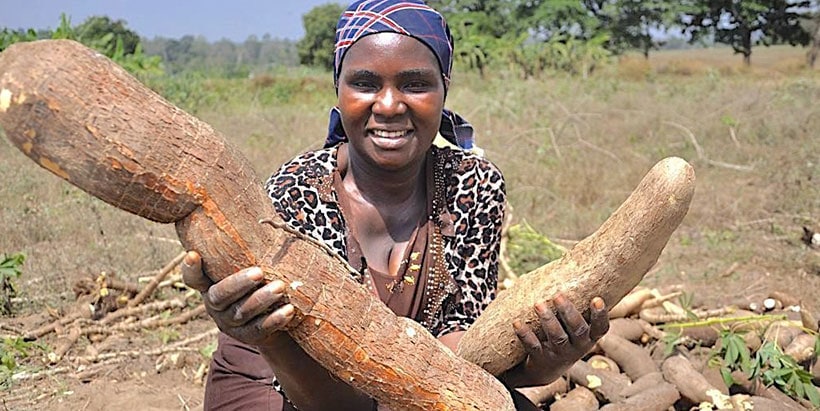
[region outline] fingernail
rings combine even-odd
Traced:
[[[295,311],[295,307],[291,304],[287,304],[283,306],[282,305],[281,310],[282,314],[286,317],[291,316]]]
[[[282,294],[285,288],[285,284],[283,281],[279,280],[275,280],[270,283],[269,283],[268,287],[270,290],[272,294]]]
[[[538,314],[544,313],[548,311],[548,307],[546,303],[542,302],[540,302],[535,304],[535,308]]]
[[[254,281],[261,281],[264,275],[260,267],[253,267],[249,269],[247,274],[248,278]]]
[[[597,310],[602,310],[604,307],[605,303],[603,299],[599,297],[595,297],[592,301],[593,308]]]
[[[567,302],[566,297],[562,294],[557,294],[553,299],[554,303],[559,304],[563,304]]]
[[[518,329],[522,328],[522,324],[520,320],[514,320],[512,324],[514,329],[518,330]]]
[[[184,264],[188,266],[192,266],[196,260],[196,253],[192,251],[188,251],[184,257],[183,262]]]

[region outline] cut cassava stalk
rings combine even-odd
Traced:
[[[208,125],[161,98],[102,55],[75,42],[52,40],[15,44],[0,53],[0,123],[10,141],[41,166],[95,196],[119,208],[157,222],[175,223],[183,248],[201,253],[205,269],[215,280],[249,266],[261,266],[268,280],[280,279],[289,285],[289,298],[298,313],[287,332],[310,355],[332,373],[392,409],[453,409],[498,410],[514,408],[508,392],[494,377],[450,352],[422,327],[408,320],[399,318],[350,277],[349,267],[316,242],[298,236],[286,227],[259,225],[260,219],[273,218],[276,214],[258,178],[245,158]]]
[[[693,195],[695,178],[693,169],[685,160],[672,157],[661,161],[652,168],[626,200],[595,233],[578,243],[560,259],[520,277],[512,288],[499,294],[461,339],[458,349],[459,355],[497,375],[517,364],[525,357],[525,350],[511,326],[513,319],[521,319],[540,332],[534,305],[559,293],[563,294],[588,317],[590,301],[597,296],[602,297],[608,307],[612,307],[640,282],[646,272],[654,265],[672,233],[678,226],[686,214]]]

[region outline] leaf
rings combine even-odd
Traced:
[[[729,387],[735,385],[735,381],[729,369],[721,366],[720,371],[721,375],[726,386]]]
[[[809,383],[805,383],[807,387],[805,391],[806,396],[814,407],[820,407],[820,395],[818,392],[817,388],[813,385]]]
[[[729,340],[729,341],[724,358],[726,362],[727,366],[734,368],[736,362],[739,357],[739,353],[737,349],[736,345],[733,340]]]

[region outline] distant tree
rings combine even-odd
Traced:
[[[302,17],[305,34],[303,38],[298,41],[297,48],[300,63],[306,65],[322,67],[329,69],[333,68],[335,28],[341,14],[344,10],[343,6],[337,3],[328,3],[328,4],[317,6],[312,9]]]
[[[77,40],[85,44],[95,48],[107,55],[112,54],[117,46],[117,42],[121,42],[122,52],[127,55],[135,53],[140,42],[140,36],[135,32],[127,28],[127,22],[123,20],[112,21],[108,16],[91,16],[73,29]]]
[[[811,46],[807,54],[807,63],[809,67],[814,68],[817,59],[820,52],[820,12],[816,12],[812,19],[812,23],[808,27],[808,31],[813,33],[812,38]]]
[[[610,39],[607,48],[617,53],[630,49],[640,50],[647,59],[651,50],[660,48],[661,42],[657,35],[676,20],[677,7],[675,7],[675,2],[664,0],[612,0],[605,3],[596,11],[596,15],[601,19],[603,28],[609,31]]]
[[[698,41],[701,37],[714,34],[714,41],[730,45],[736,53],[741,54],[746,65],[751,65],[752,46],[757,44],[768,45],[779,43],[787,43],[793,45],[807,45],[810,39],[809,33],[801,25],[801,18],[809,12],[812,1],[802,0],[743,0],[686,0],[681,2],[684,12],[681,21],[687,34],[691,35],[692,41]]]

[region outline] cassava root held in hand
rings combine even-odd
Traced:
[[[602,296],[608,307],[612,307],[640,282],[646,272],[654,265],[667,242],[686,214],[693,195],[695,178],[693,168],[683,159],[672,157],[663,160],[654,166],[626,200],[595,233],[578,243],[560,259],[520,277],[512,288],[499,294],[461,339],[458,350],[459,355],[497,375],[517,364],[525,357],[525,350],[510,325],[511,319],[520,318],[535,329],[540,330],[534,304],[561,292],[577,307],[585,309],[584,315],[588,319],[589,303],[596,296]]]

